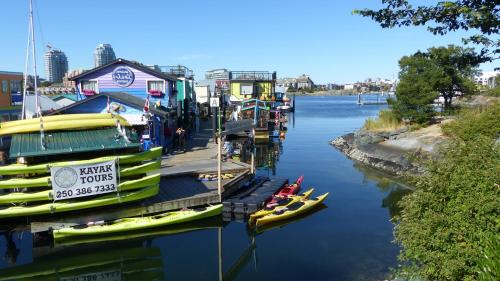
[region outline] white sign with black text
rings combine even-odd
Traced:
[[[51,167],[51,179],[53,194],[54,201],[95,195],[117,191],[117,177],[115,161],[114,160],[93,164],[58,167]]]
[[[219,107],[219,98],[217,97],[211,97],[210,100],[210,107]]]

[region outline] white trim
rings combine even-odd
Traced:
[[[80,80],[80,93],[83,94],[83,87],[82,82],[96,82],[96,94],[99,94],[100,93],[99,84],[99,80],[97,79],[82,79],[84,80]]]
[[[159,82],[159,81],[163,82],[163,94],[166,94],[165,88],[166,80],[162,79],[146,79],[146,94],[149,94],[149,82]]]

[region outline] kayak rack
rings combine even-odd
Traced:
[[[223,200],[223,217],[224,221],[228,221],[233,220],[242,221],[252,213],[261,209],[269,198],[274,194],[279,191],[282,186],[288,183],[288,179],[261,177],[256,177],[249,185],[241,189],[235,194]]]

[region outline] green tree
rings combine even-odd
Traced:
[[[485,109],[478,109],[461,113],[455,121],[446,126],[445,131],[450,134],[451,140],[441,158],[428,163],[428,173],[415,180],[417,188],[415,192],[403,198],[401,215],[396,219],[395,237],[402,247],[400,258],[405,265],[399,273],[407,278],[416,277],[425,280],[498,280],[499,272],[498,253],[494,254],[500,240],[500,146],[494,142],[498,136],[498,121],[500,117],[500,103]],[[496,123],[493,129],[488,126]]]
[[[476,57],[479,62],[491,61],[499,58],[500,54],[500,40],[497,36],[500,30],[500,5],[498,0],[468,0],[440,1],[433,5],[423,6],[414,6],[406,0],[382,0],[384,8],[377,10],[366,9],[360,10],[355,10],[354,13],[371,18],[377,22],[384,28],[389,28],[405,26],[427,26],[428,30],[434,34],[443,35],[449,32],[460,30],[473,30],[479,32],[475,35],[463,38],[464,43],[472,43],[484,46]]]
[[[390,100],[391,107],[399,118],[403,119],[407,119],[413,122],[423,123],[429,120],[435,113],[431,105],[436,98],[440,96],[444,97],[444,105],[446,110],[451,107],[453,98],[456,94],[467,95],[474,94],[477,88],[471,78],[478,70],[475,68],[474,51],[451,45],[447,47],[438,47],[430,48],[426,53],[418,52],[413,55],[404,57],[399,61],[400,69],[399,77],[400,81],[396,89],[396,94],[397,100]]]

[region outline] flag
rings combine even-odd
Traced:
[[[110,113],[110,98],[108,95],[107,100],[107,113]]]
[[[149,94],[146,99],[144,107],[144,111],[145,113],[149,112],[149,105],[150,107],[149,102]]]

